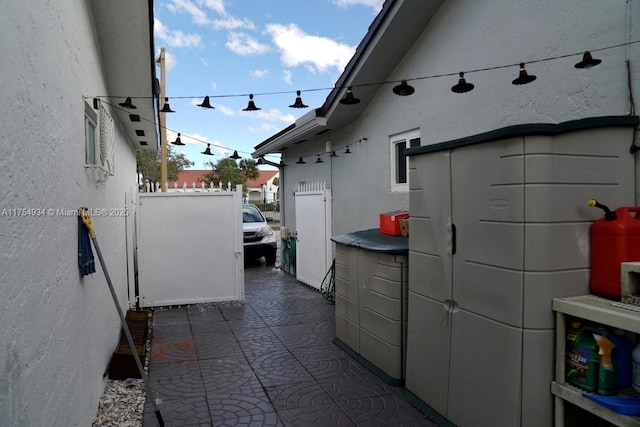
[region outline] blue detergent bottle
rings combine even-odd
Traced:
[[[624,331],[617,329],[607,337],[615,344],[612,354],[612,361],[615,367],[617,374],[617,385],[618,389],[624,389],[631,386],[632,370],[632,358],[633,344],[630,338],[624,334]]]

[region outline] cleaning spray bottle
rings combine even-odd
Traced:
[[[605,336],[596,334],[592,334],[599,348],[600,361],[597,390],[599,395],[614,395],[617,391],[617,376],[614,365],[612,361],[611,355],[615,345],[612,341]]]
[[[631,386],[632,371],[632,353],[634,345],[630,338],[620,329],[615,329],[612,333],[607,336],[616,346],[612,352],[612,359],[617,375],[617,388],[620,390],[628,388]]]

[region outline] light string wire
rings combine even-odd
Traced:
[[[356,88],[398,83],[404,81],[408,82],[432,79],[446,77],[458,76],[461,71],[464,75],[469,74],[515,67],[519,67],[520,64],[528,65],[583,55],[585,51],[570,53],[545,58],[487,67],[460,71],[435,74],[425,76],[378,82],[374,82],[327,87],[305,89],[300,91],[301,93],[322,91],[341,90],[347,88]],[[253,95],[254,97],[290,94],[297,94],[297,90],[292,90],[288,91],[282,91],[260,92],[233,94],[211,95],[185,96],[166,96],[171,99],[199,99],[207,96],[210,98],[223,98],[246,97]],[[587,50],[592,53],[604,51],[632,45],[640,43],[640,39],[623,43]],[[107,98],[127,98],[127,96],[105,95],[93,96],[100,99]],[[133,99],[154,99],[156,96],[138,96],[129,98]]]
[[[468,74],[483,72],[515,67],[519,67],[522,64],[528,65],[583,55],[585,51],[559,55],[550,57],[522,62],[493,66],[462,71],[428,75],[426,76],[379,82],[352,84],[347,85],[300,90],[300,92],[310,92],[340,90],[347,88],[357,88],[375,86],[380,86],[388,84],[417,81],[447,77],[457,76],[461,73]],[[224,98],[256,96],[264,96],[290,94],[297,94],[297,91],[273,91],[269,92],[215,95],[183,96],[166,97],[170,99],[199,99],[208,96],[211,98]],[[251,153],[242,150],[238,150],[203,140],[181,132],[179,136],[188,138],[200,143],[215,147],[227,151],[235,151],[251,156]],[[85,99],[96,98],[115,109],[122,111],[129,114],[130,110],[106,101],[103,99],[119,98],[117,99],[127,98],[126,96],[104,95],[85,97]],[[589,50],[589,52],[599,52],[632,45],[640,43],[640,39]],[[368,138],[362,138],[351,143],[342,145],[331,150],[335,151],[348,147],[359,142],[366,141]],[[299,157],[305,158],[327,154],[329,153],[325,151],[317,153],[307,154]],[[129,98],[133,99],[155,99],[157,96],[139,96]],[[141,120],[156,124],[156,121],[140,116]],[[158,126],[177,134],[177,131],[167,126]],[[267,154],[259,157],[264,158],[271,154]]]
[[[238,150],[200,139],[184,133],[180,133],[180,138],[185,137],[193,140],[200,143],[232,152],[235,151],[246,154],[251,155],[251,153],[246,151]],[[139,115],[137,116],[142,120],[157,125],[160,129],[164,129],[178,134],[179,132],[167,126],[162,126],[156,123],[156,121],[147,118]],[[101,99],[100,102],[110,106],[115,109],[130,114],[131,111],[123,107],[108,102]],[[85,97],[85,99],[90,99],[90,97]]]

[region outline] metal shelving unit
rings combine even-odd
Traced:
[[[557,298],[553,300],[553,309],[556,313],[556,349],[555,380],[551,385],[551,391],[555,398],[555,426],[560,427],[564,426],[564,401],[569,402],[617,426],[640,426],[640,417],[633,417],[617,413],[583,396],[583,391],[565,382],[566,323],[566,316],[570,316],[599,323],[603,325],[635,333],[640,335],[640,312],[612,305],[612,301],[593,295],[584,295],[575,297]]]

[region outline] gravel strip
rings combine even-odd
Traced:
[[[100,400],[96,416],[92,423],[92,427],[143,427],[144,406],[146,401],[146,389],[142,379],[129,378],[124,380],[108,380]],[[143,362],[145,371],[147,375],[151,351],[152,321],[153,312],[152,310],[148,323],[148,338],[146,344],[146,357]]]

